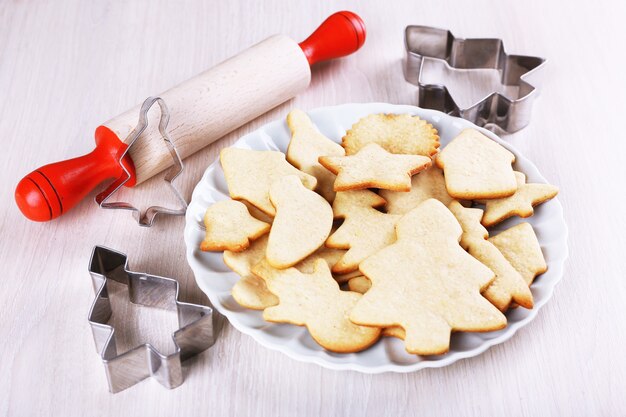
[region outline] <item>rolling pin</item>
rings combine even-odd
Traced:
[[[169,134],[182,159],[191,155],[232,131],[291,98],[307,88],[311,79],[311,66],[319,62],[352,54],[364,44],[366,33],[364,23],[355,13],[344,11],[333,14],[325,20],[315,32],[300,44],[285,35],[274,35],[254,45],[235,56],[200,74],[160,94],[170,109]],[[95,130],[96,147],[92,152],[79,157],[46,165],[25,176],[16,186],[15,197],[18,207],[27,218],[34,221],[47,221],[58,217],[68,211],[104,180],[122,177],[123,171],[118,159],[128,147],[125,141],[137,123],[140,105],[107,121]],[[149,112],[149,126],[129,150],[122,163],[132,175],[126,186],[136,186],[171,166],[172,159],[158,132],[158,112]]]

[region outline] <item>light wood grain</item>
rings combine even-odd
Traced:
[[[305,56],[295,41],[287,36],[276,35],[251,46],[235,56],[158,95],[167,103],[170,114],[168,129],[171,140],[182,158],[189,156],[251,120],[302,92],[310,84],[311,72]],[[148,117],[148,127],[137,139],[136,145],[129,149],[136,171],[138,185],[174,164],[158,130],[160,111],[150,111]],[[104,123],[123,141],[128,144],[130,132],[136,127],[141,104]]]
[[[0,2],[0,135],[3,144],[0,198],[0,263],[4,271],[0,293],[0,415],[182,415],[251,416],[510,415],[626,415],[626,327],[624,323],[626,223],[624,215],[626,170],[622,95],[626,92],[624,48],[626,3],[616,1],[558,2],[481,0],[473,2],[438,0],[383,2],[374,1],[306,2],[182,1],[84,2],[73,0],[19,2],[7,0]],[[132,268],[179,279],[184,301],[207,302],[184,259],[183,218],[161,219],[153,229],[138,228],[129,213],[99,210],[90,198],[56,221],[35,225],[21,216],[13,200],[13,188],[22,176],[37,166],[91,151],[95,127],[155,93],[171,87],[278,31],[301,41],[332,11],[351,9],[362,16],[369,30],[365,47],[354,56],[316,67],[309,90],[187,159],[182,185],[187,196],[220,149],[265,123],[285,116],[291,108],[309,109],[338,103],[375,101],[415,104],[416,91],[402,76],[403,30],[410,23],[449,28],[460,37],[503,37],[507,51],[548,57],[543,94],[535,105],[530,126],[506,139],[537,164],[545,177],[558,186],[570,232],[570,256],[563,281],[535,320],[510,340],[477,357],[447,367],[404,375],[388,374],[372,376],[351,372],[337,372],[298,362],[264,348],[226,324],[215,346],[186,365],[186,383],[171,392],[150,380],[116,395],[109,394],[86,318],[93,294],[86,266],[93,244],[103,244],[128,253]],[[166,198],[164,185],[156,177],[122,196],[142,206]],[[154,315],[140,336],[165,339],[170,329]]]

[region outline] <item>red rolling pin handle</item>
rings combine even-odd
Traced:
[[[91,191],[102,182],[108,179],[120,177],[125,173],[119,163],[119,158],[127,147],[115,134],[105,127],[101,126],[95,132],[96,148],[88,154],[75,158],[43,166],[24,177],[18,184],[15,191],[15,197],[17,205],[24,215],[30,220],[43,222],[56,218],[73,207]],[[132,177],[126,184],[130,186],[134,186],[134,167],[131,158],[127,154],[122,162]]]
[[[128,146],[108,128],[101,126],[95,132],[96,148],[92,152],[79,157],[43,166],[24,177],[18,184],[15,191],[16,203],[23,214],[30,220],[42,222],[56,218],[72,208],[100,183],[108,179],[121,177],[124,173],[119,163],[119,158]],[[366,33],[363,21],[354,12],[342,11],[332,15],[323,22],[313,34],[299,44],[310,65],[323,61],[348,55],[358,50],[364,44]],[[132,187],[135,183],[135,170],[130,156],[126,154],[123,164],[131,174],[131,180],[125,184]]]
[[[337,58],[351,54],[361,48],[365,41],[366,35],[365,25],[359,16],[349,11],[341,11],[330,16],[304,41],[299,44],[308,61],[311,66],[319,62]]]

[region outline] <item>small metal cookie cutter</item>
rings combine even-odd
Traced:
[[[450,31],[426,26],[408,26],[405,31],[406,58],[404,64],[404,74],[407,81],[418,86],[418,104],[422,107],[435,109],[456,116],[464,118],[479,126],[490,127],[494,125],[509,133],[516,132],[529,124],[532,105],[539,93],[540,83],[540,74],[545,62],[544,58],[516,55],[508,55],[505,51],[502,39],[464,39],[455,37]],[[460,108],[454,100],[445,86],[440,84],[430,84],[422,82],[422,71],[425,60],[433,60],[453,70],[484,69],[495,69],[499,71],[502,85],[520,87],[516,98],[509,98],[497,92],[492,93],[467,108]]]
[[[88,319],[91,326],[96,348],[104,364],[110,391],[116,393],[130,387],[151,375],[164,386],[171,389],[183,383],[182,362],[212,346],[215,340],[213,318],[213,311],[210,307],[186,303],[178,301],[178,282],[173,279],[129,271],[127,255],[99,245],[93,249],[89,267],[96,296],[89,313]],[[153,307],[177,310],[180,329],[171,335],[177,350],[169,355],[163,355],[148,343],[136,347],[118,355],[114,328],[107,324],[112,315],[111,303],[108,297],[107,279],[127,285],[131,303]]]
[[[163,214],[179,216],[185,214],[187,207],[187,203],[173,182],[184,170],[183,162],[166,129],[169,122],[170,114],[165,101],[159,97],[150,97],[145,100],[140,109],[138,123],[123,142],[129,144],[119,158],[119,163],[125,173],[107,187],[104,191],[98,194],[95,199],[101,208],[108,209],[121,209],[130,210],[140,226],[149,227],[153,225],[155,217],[159,214]],[[161,115],[158,128],[175,164],[166,173],[164,179],[173,191],[177,199],[181,204],[181,208],[174,209],[157,206],[151,206],[143,213],[137,208],[126,202],[106,202],[109,198],[123,186],[131,177],[130,173],[122,162],[124,158],[138,138],[148,126],[147,113],[156,102],[160,105]]]

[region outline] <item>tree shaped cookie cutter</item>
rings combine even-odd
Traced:
[[[175,388],[183,383],[182,362],[212,346],[215,340],[213,311],[210,307],[182,302],[178,301],[179,284],[176,280],[148,274],[129,271],[127,255],[102,246],[95,246],[88,266],[96,296],[88,316],[97,350],[104,364],[110,391],[114,393],[122,391],[151,376],[167,388]],[[109,279],[127,285],[130,302],[146,306],[171,310],[176,309],[180,328],[172,334],[176,350],[168,355],[163,355],[148,342],[118,355],[114,328],[107,324],[113,314],[106,284]]]
[[[166,129],[169,122],[170,114],[165,101],[159,97],[148,97],[143,103],[140,109],[138,123],[136,127],[132,130],[124,141],[128,145],[118,159],[119,164],[124,172],[122,176],[109,185],[105,190],[97,195],[95,200],[101,208],[131,210],[139,225],[145,227],[152,226],[157,215],[162,214],[179,216],[185,214],[187,207],[187,203],[173,181],[184,171],[183,162]],[[175,209],[158,206],[152,206],[147,208],[143,214],[140,209],[126,202],[107,202],[108,199],[130,180],[132,176],[123,162],[126,155],[137,140],[148,126],[148,112],[155,103],[159,104],[161,112],[158,129],[172,157],[174,164],[166,173],[164,179],[174,193],[176,198],[181,204],[181,208]]]
[[[479,126],[491,127],[496,126],[508,133],[516,132],[529,124],[533,102],[539,94],[541,71],[546,60],[539,57],[506,54],[502,39],[464,39],[455,37],[450,31],[426,26],[408,26],[405,31],[405,40],[406,58],[404,62],[404,74],[407,81],[418,86],[418,103],[420,107],[435,109],[451,115],[464,118]],[[502,85],[519,87],[517,98],[510,98],[495,91],[467,108],[461,108],[454,100],[445,85],[427,83],[422,80],[424,64],[429,59],[452,71],[478,69],[495,69],[499,71]]]

